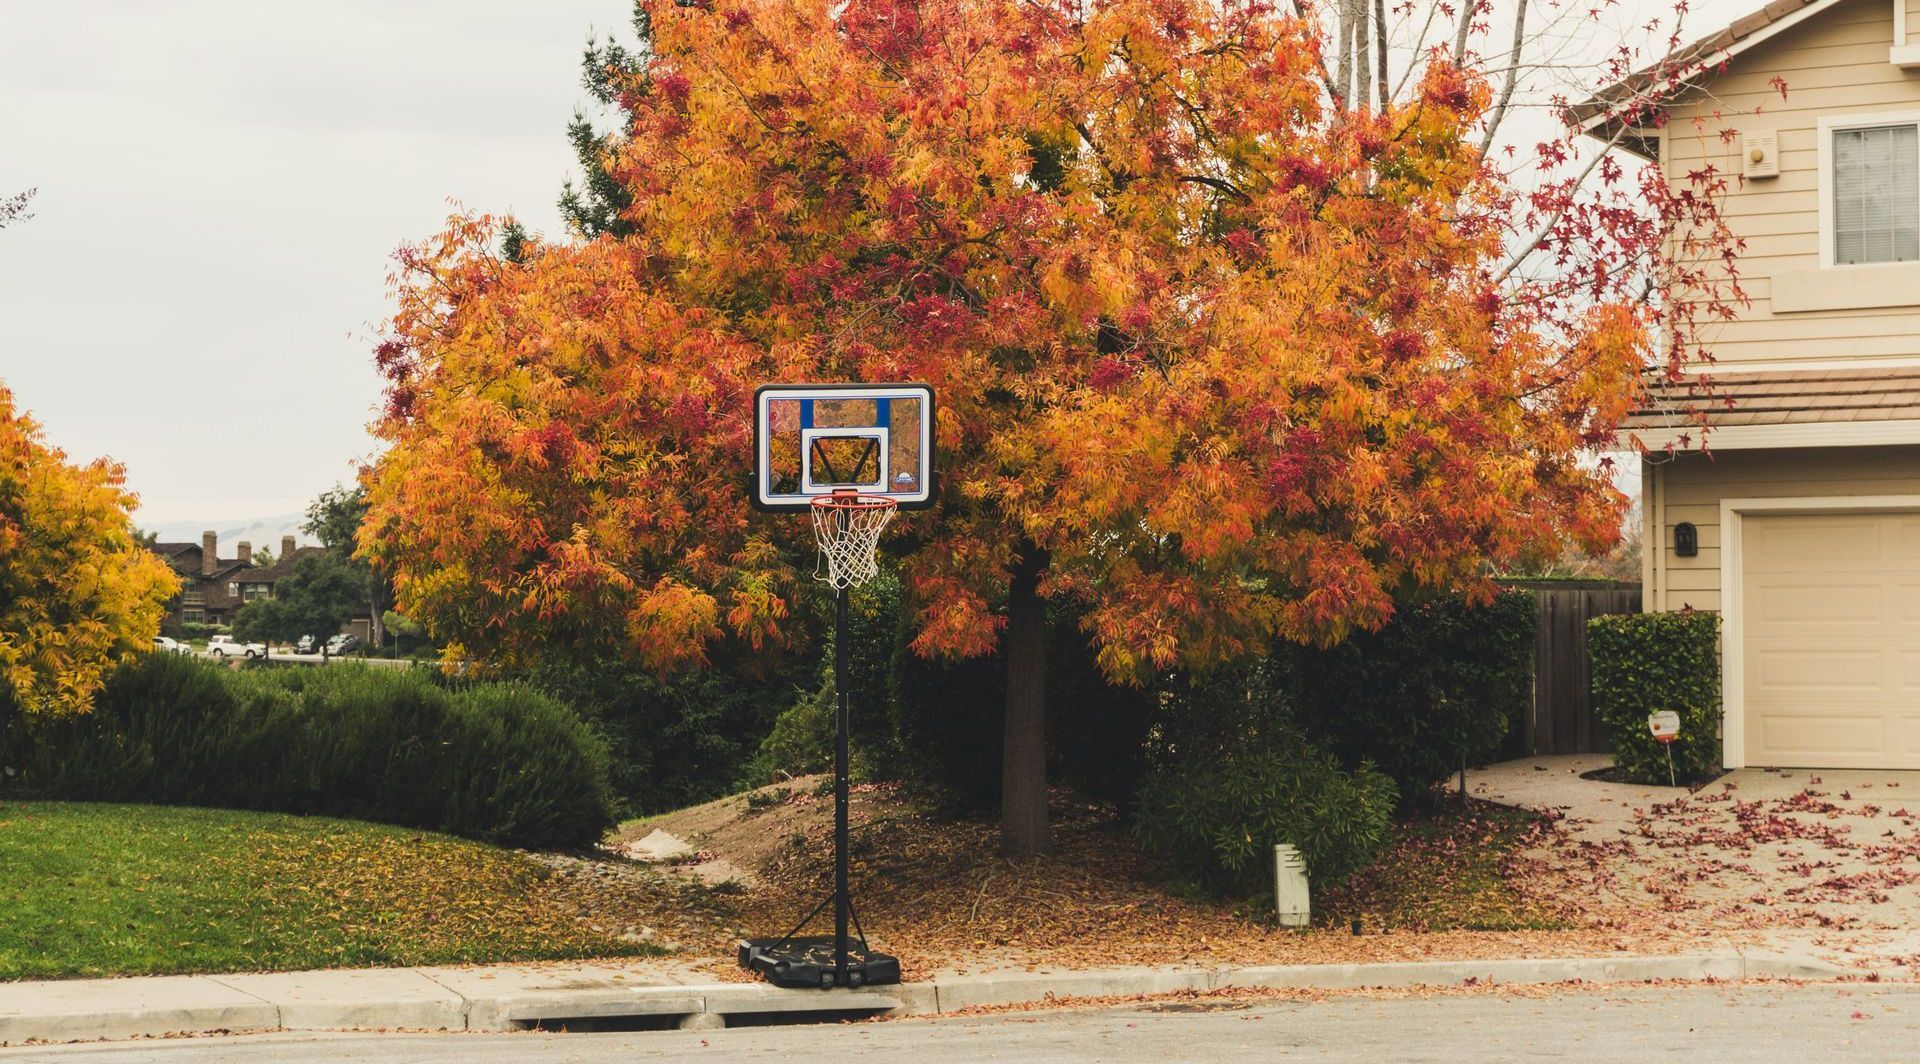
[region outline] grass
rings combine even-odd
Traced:
[[[1569,926],[1545,891],[1529,889],[1529,865],[1523,854],[1533,834],[1544,826],[1539,815],[1480,801],[1463,807],[1448,801],[1431,810],[1396,823],[1392,839],[1374,862],[1316,901],[1317,917],[1337,926],[1359,919],[1367,930],[1451,931],[1559,930]]]
[[[351,821],[194,808],[41,802],[0,803],[0,979],[44,978],[498,961],[651,954],[659,951],[592,931],[578,920],[558,878],[524,855],[448,837]]]

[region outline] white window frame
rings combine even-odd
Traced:
[[[1742,609],[1743,518],[1750,516],[1920,511],[1920,494],[1885,495],[1724,498],[1720,502],[1721,670],[1723,766],[1730,769],[1747,767],[1745,756],[1744,673]]]
[[[1833,196],[1836,188],[1833,172],[1835,134],[1840,131],[1864,128],[1910,124],[1920,126],[1920,109],[1866,114],[1852,114],[1822,117],[1818,123],[1818,195],[1819,261],[1821,269],[1878,269],[1911,265],[1889,262],[1840,264],[1835,261],[1836,240]]]

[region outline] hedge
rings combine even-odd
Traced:
[[[1401,604],[1390,623],[1378,632],[1357,632],[1331,649],[1294,647],[1286,656],[1290,698],[1309,738],[1327,744],[1350,767],[1369,760],[1396,781],[1404,798],[1425,798],[1433,785],[1471,763],[1480,763],[1496,755],[1513,722],[1531,706],[1537,609],[1532,593],[1504,590],[1488,605],[1474,605],[1457,596]]]
[[[562,847],[592,844],[615,822],[606,745],[569,708],[521,684],[465,684],[451,691],[421,672],[355,667],[226,669],[182,656],[142,654],[113,673],[90,713],[33,728],[14,747],[12,789],[41,798],[195,805],[348,817],[438,831],[509,845]]]
[[[791,703],[816,666],[811,656],[761,660],[737,651],[716,653],[711,666],[662,677],[634,663],[612,659],[552,657],[524,677],[533,688],[571,707],[608,741],[613,760],[613,784],[623,815],[643,815],[676,809],[726,795],[740,782],[744,767],[782,709]]]
[[[1588,621],[1588,645],[1591,661],[1591,685],[1596,712],[1610,727],[1616,765],[1637,782],[1664,783],[1668,780],[1667,752],[1650,736],[1648,715],[1663,710],[1677,711],[1681,719],[1680,737],[1672,746],[1674,770],[1681,780],[1707,778],[1719,770],[1721,762],[1721,702],[1719,664],[1719,617],[1716,613],[1687,611],[1603,616]]]

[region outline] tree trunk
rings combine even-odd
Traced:
[[[1383,112],[1387,109],[1391,96],[1388,67],[1389,57],[1387,13],[1385,0],[1374,0],[1373,23],[1377,47],[1376,66],[1376,109]]]
[[[1045,552],[1023,541],[1012,573],[1006,631],[1007,680],[1004,730],[1001,847],[1007,857],[1025,857],[1052,852],[1047,803],[1045,747],[1046,631],[1045,607],[1038,594],[1039,580],[1049,561]]]
[[[1353,0],[1353,50],[1355,58],[1355,87],[1354,98],[1356,110],[1368,110],[1370,106],[1369,98],[1372,88],[1371,56],[1372,48],[1371,12],[1368,0]]]
[[[1352,16],[1353,0],[1340,0],[1335,6],[1337,19],[1335,34],[1338,49],[1336,71],[1334,77],[1336,86],[1335,105],[1338,110],[1345,110],[1351,100],[1352,60],[1352,39],[1353,29]]]

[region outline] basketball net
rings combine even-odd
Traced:
[[[864,584],[877,575],[876,551],[878,539],[895,514],[897,505],[894,499],[848,492],[836,492],[812,499],[811,512],[819,551],[815,577],[840,590]]]

